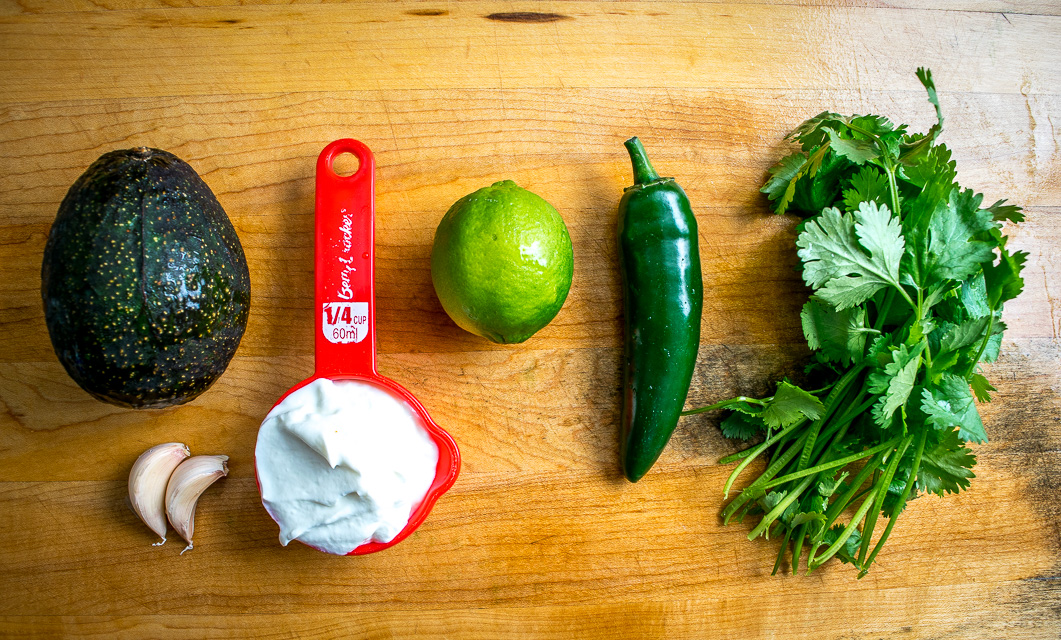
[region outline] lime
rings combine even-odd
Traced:
[[[470,332],[499,343],[522,343],[551,321],[561,309],[570,289],[573,269],[573,253],[569,233],[558,211],[542,198],[506,179],[478,190],[458,200],[448,211],[437,228],[431,256],[431,273],[435,290],[444,309],[457,325]]]

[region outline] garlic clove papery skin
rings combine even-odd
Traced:
[[[181,463],[173,473],[169,480],[165,495],[165,510],[170,523],[188,545],[181,553],[193,548],[194,519],[197,502],[202,493],[218,479],[228,475],[227,455],[202,455],[191,457]]]
[[[129,475],[128,488],[130,504],[135,513],[150,529],[161,537],[161,541],[153,543],[154,547],[166,543],[167,521],[165,510],[165,498],[169,480],[175,469],[190,456],[190,450],[182,443],[163,443],[150,448],[139,456],[133,465]]]

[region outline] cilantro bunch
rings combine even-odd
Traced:
[[[925,492],[943,496],[968,488],[976,458],[967,445],[988,440],[974,400],[988,402],[993,388],[978,366],[997,357],[1001,341],[1003,303],[1017,296],[1024,285],[1020,275],[1027,253],[1009,251],[1000,229],[1003,221],[1021,222],[1020,209],[1001,201],[984,208],[982,196],[958,185],[950,150],[935,141],[942,131],[943,119],[930,71],[918,68],[917,74],[936,110],[937,122],[925,134],[911,134],[880,115],[842,116],[828,111],[808,120],[788,136],[802,147],[773,167],[763,188],[777,212],[802,215],[797,242],[802,278],[814,291],[801,312],[803,331],[814,357],[806,372],[816,388],[808,391],[784,379],[773,396],[761,399],[738,397],[690,412],[730,409],[720,426],[725,436],[747,440],[762,434],[762,442],[721,461],[739,462],[724,486],[725,495],[753,461],[764,455],[767,469],[722,509],[725,522],[762,515],[747,537],[772,536],[783,539],[774,573],[790,547],[794,573],[805,555],[808,574],[835,555],[865,576],[907,503]]]

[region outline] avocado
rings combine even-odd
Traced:
[[[250,308],[250,280],[247,262],[235,229],[213,193],[192,167],[167,151],[142,147],[105,153],[73,184],[60,206],[45,248],[42,267],[42,294],[46,322],[56,355],[72,378],[89,393],[103,401],[134,408],[156,408],[186,403],[202,393],[221,375],[235,353],[246,327]]]

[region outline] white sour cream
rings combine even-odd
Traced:
[[[263,505],[280,526],[280,543],[285,546],[294,538],[328,553],[344,555],[370,541],[389,542],[405,527],[414,507],[423,499],[434,479],[439,450],[413,410],[403,401],[371,383],[321,378],[290,394],[267,415],[259,430],[255,454]]]

